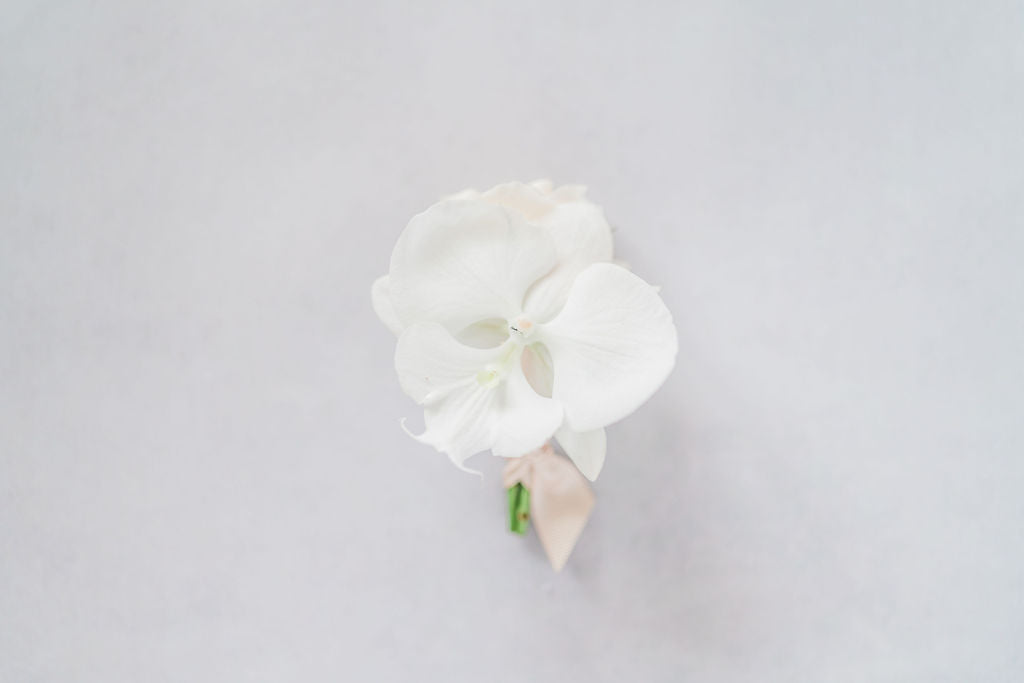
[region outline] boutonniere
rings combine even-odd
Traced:
[[[378,316],[398,336],[395,365],[401,387],[424,411],[425,431],[412,437],[444,453],[462,470],[468,457],[487,450],[507,459],[504,482],[508,491],[511,530],[524,533],[531,517],[555,569],[562,567],[588,517],[594,499],[580,473],[593,482],[601,471],[606,455],[605,427],[632,413],[660,387],[674,366],[678,343],[671,315],[655,288],[613,260],[612,232],[600,208],[586,199],[583,186],[553,187],[547,182],[501,184],[485,192],[468,190],[444,199],[412,219],[399,237],[391,257],[389,273],[372,284],[372,300]],[[575,467],[556,454],[549,443],[553,438]]]

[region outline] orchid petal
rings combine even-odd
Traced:
[[[586,201],[587,186],[574,184],[555,187],[550,179],[538,179],[528,183],[514,182],[503,183],[485,192],[474,189],[467,189],[445,197],[445,199],[472,200],[483,200],[520,211],[531,220],[539,217],[558,204],[567,202]]]
[[[372,305],[378,317],[390,331],[397,336],[401,334],[404,326],[392,304],[390,295],[389,278],[385,275],[374,281],[371,292]]]
[[[550,212],[556,207],[555,202],[546,196],[546,191],[532,183],[508,182],[496,186],[481,194],[480,199],[519,212],[529,221],[534,222]]]
[[[554,435],[565,452],[587,479],[595,481],[603,466],[606,453],[606,434],[603,428],[582,432],[576,432],[563,425]]]
[[[544,322],[553,318],[564,305],[573,282],[579,273],[593,263],[611,261],[613,253],[613,242],[611,229],[600,207],[586,202],[574,202],[557,205],[555,209],[537,222],[547,229],[554,240],[559,265],[550,273],[535,283],[527,293],[524,304],[524,310],[529,317],[538,322]]]
[[[447,454],[450,460],[461,469],[474,472],[463,465],[469,457],[489,449],[494,442],[492,413],[496,395],[493,389],[477,385],[466,385],[424,405],[424,417],[426,429],[419,435],[410,433],[417,441],[434,447],[437,451]]]
[[[483,192],[468,190],[452,195],[448,199],[472,200],[496,204],[519,214],[530,222],[545,228],[554,241],[559,266],[534,284],[526,295],[524,310],[535,322],[544,322],[554,317],[564,304],[573,280],[585,268],[594,262],[606,262],[612,259],[613,247],[612,232],[601,208],[586,200],[586,187],[581,185],[566,185],[555,188],[549,180],[540,179],[529,183],[515,182],[503,183]]]
[[[650,285],[625,269],[611,263],[597,263],[583,270],[575,280],[565,305],[557,317],[543,326],[543,340],[551,355],[554,371],[553,398],[563,404],[568,427],[576,431],[588,431],[613,423],[634,411],[658,389],[674,366],[677,349],[677,338],[671,315],[658,295]]]
[[[518,457],[541,447],[554,433],[563,421],[563,407],[556,401],[538,395],[529,385],[520,369],[517,365],[498,388],[498,399],[495,406],[495,440],[492,448],[494,455],[504,457]]]
[[[477,322],[465,328],[454,336],[462,343],[475,348],[493,348],[499,346],[509,338],[508,320],[495,318]]]
[[[455,333],[480,320],[500,317],[508,319],[519,314],[525,293],[531,284],[554,267],[556,260],[555,248],[545,229],[528,223],[517,213],[484,202],[442,201],[412,219],[400,237],[392,255],[389,285],[393,304],[400,319],[409,323],[430,321],[440,323]]]
[[[486,372],[489,365],[497,364],[502,357],[516,350],[511,342],[502,347],[483,349],[471,347],[458,342],[443,326],[433,323],[422,323],[410,326],[400,335],[395,354],[395,366],[403,391],[418,403],[425,403],[431,395],[439,395],[455,387],[470,383],[476,383],[479,373]]]

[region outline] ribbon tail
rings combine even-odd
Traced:
[[[565,458],[552,454],[545,462],[545,467],[535,472],[532,490],[531,516],[542,545],[554,570],[559,571],[564,567],[591,514],[596,499],[587,482],[573,464]]]

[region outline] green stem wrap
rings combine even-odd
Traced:
[[[517,483],[512,487],[507,490],[509,509],[509,525],[510,531],[522,535],[526,533],[529,524],[530,506],[530,493],[521,483]]]

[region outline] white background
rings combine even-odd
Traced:
[[[1019,2],[926,2],[468,3],[174,2],[11,2],[0,11],[0,674],[2,682],[271,681],[1017,681],[1024,677],[1024,300],[1024,6]],[[447,192],[536,176],[587,184],[617,229],[618,254],[661,290],[677,320],[681,345],[678,368],[652,402],[612,430],[595,513],[564,573],[553,575],[535,538],[507,534],[496,459],[479,455],[482,483],[400,432],[398,418],[420,419],[393,377],[393,338],[373,316],[368,293],[405,221]]]

